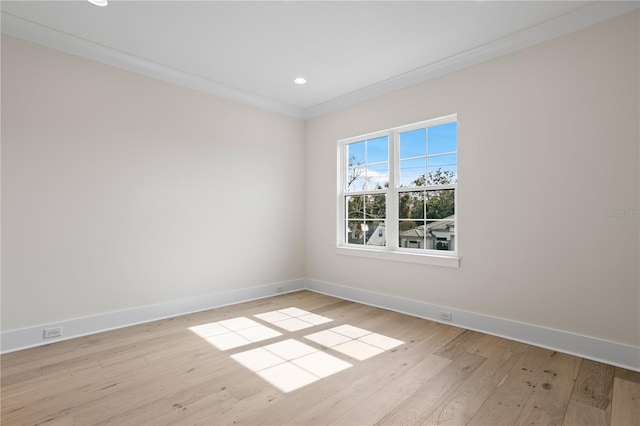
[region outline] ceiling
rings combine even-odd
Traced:
[[[136,1],[110,0],[107,7],[95,6],[86,1],[24,1],[2,1],[2,32],[113,65],[213,94],[300,118],[313,117],[559,36],[630,11],[640,6],[638,1],[355,1],[257,1]],[[295,85],[292,80],[303,75],[309,82],[305,85]]]

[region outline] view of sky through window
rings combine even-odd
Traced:
[[[427,185],[429,175],[433,176],[438,171],[452,173],[451,183],[455,183],[457,179],[457,123],[453,122],[427,128],[423,128],[400,133],[399,138],[400,186],[423,186],[421,179],[427,178]],[[434,182],[438,184],[442,182]]]
[[[347,185],[349,190],[367,190],[371,189],[384,188],[389,183],[388,148],[388,137],[385,136],[377,138],[363,141],[347,145],[347,154],[349,175]]]

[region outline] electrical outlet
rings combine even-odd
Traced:
[[[283,286],[279,286],[276,288],[276,292],[279,293],[280,293],[284,292],[284,288]]]
[[[452,313],[450,312],[441,311],[440,314],[440,319],[444,321],[452,321]]]
[[[43,334],[43,338],[46,339],[50,338],[61,337],[62,335],[62,327],[53,327],[55,328],[44,329]]]

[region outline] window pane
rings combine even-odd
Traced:
[[[403,187],[412,187],[421,185],[421,181],[423,182],[426,171],[426,158],[420,158],[422,159],[404,160],[400,161],[400,185]]]
[[[422,225],[423,225],[424,221],[418,220],[419,221],[413,220],[400,220],[399,223],[399,228],[401,233],[405,231],[411,230]]]
[[[347,190],[350,191],[357,191],[366,190],[367,188],[366,181],[362,175],[362,177],[356,176],[352,176],[354,177],[350,177]]]
[[[364,244],[365,231],[364,233],[365,224],[364,221],[356,220],[348,220],[346,230],[347,234],[346,237],[346,241],[350,244]]]
[[[351,219],[356,218],[364,218],[364,196],[348,196],[344,198],[346,199],[347,218]]]
[[[425,156],[426,154],[426,129],[419,129],[401,133],[399,135],[399,143],[400,159],[404,159],[409,158]]]
[[[365,212],[367,219],[384,219],[386,216],[386,195],[382,194],[378,194],[374,195],[368,195],[364,197],[366,197]]]
[[[406,192],[400,193],[398,198],[399,212],[399,219],[424,219],[424,191],[417,191],[415,192]]]
[[[365,221],[365,227],[366,245],[381,246],[385,246],[386,244],[385,221]]]
[[[388,162],[388,136],[378,138],[367,141],[367,158],[366,160],[368,164],[379,162]]]
[[[350,157],[346,172],[346,177],[347,191],[361,190],[365,189],[366,178],[365,169],[364,163],[360,163],[352,162]]]
[[[457,183],[457,154],[450,154],[448,155],[440,155],[427,158],[428,172],[428,180],[427,184],[436,185],[442,184]]]
[[[454,220],[450,220],[448,221],[427,221],[425,227],[425,249],[434,250],[454,251],[455,247]]]
[[[418,248],[423,249],[425,245],[424,232],[424,221],[401,221],[399,223],[399,247],[404,248]]]
[[[365,142],[360,142],[347,145],[347,157],[349,164],[365,164]]]
[[[378,138],[346,145],[347,154],[346,187],[347,191],[355,191],[388,188],[389,177],[388,152],[388,136]]]
[[[457,123],[454,122],[428,128],[428,155],[450,152],[457,152]]]
[[[438,191],[426,191],[425,195],[426,199],[426,219],[439,219],[452,218],[455,212],[455,194],[454,190],[440,190]]]
[[[388,163],[387,162],[383,163],[379,163],[374,165],[369,165],[366,170],[367,181],[366,184],[367,189],[382,189],[388,187],[389,180]]]
[[[455,243],[454,220],[444,220],[442,221],[399,221],[399,227],[400,231],[399,238],[399,246],[402,248],[410,248],[432,250],[436,250],[455,251]]]

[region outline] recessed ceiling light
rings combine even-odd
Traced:
[[[87,0],[91,3],[97,6],[99,6],[103,7],[108,5],[108,4],[107,0]]]
[[[299,77],[295,79],[294,82],[295,83],[299,85],[302,85],[307,83],[307,81],[306,79],[302,77]]]

